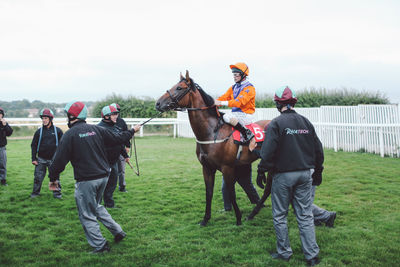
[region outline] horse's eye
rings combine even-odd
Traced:
[[[182,90],[182,88],[181,87],[177,87],[176,90]]]

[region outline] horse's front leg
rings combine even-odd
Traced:
[[[226,186],[228,190],[230,200],[235,212],[236,218],[236,222],[237,226],[242,224],[241,220],[242,216],[241,212],[237,204],[236,200],[235,187],[234,188],[235,182],[235,168],[226,166],[228,167],[222,168],[223,178]]]
[[[215,174],[216,170],[203,165],[203,175],[206,188],[206,205],[205,214],[203,219],[199,224],[202,226],[206,226],[211,217],[211,205],[213,196],[213,192],[215,179]]]
[[[256,206],[251,213],[247,218],[247,220],[252,220],[259,212],[264,205],[264,203],[268,197],[271,193],[272,183],[272,176],[269,172],[267,178],[267,183],[265,187],[263,195],[259,201],[258,202]]]

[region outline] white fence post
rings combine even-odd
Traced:
[[[336,152],[338,151],[337,140],[337,128],[335,125],[333,133],[334,148],[335,153]]]
[[[379,127],[379,140],[380,152],[380,156],[383,157],[384,157],[384,148],[383,133],[383,127]]]

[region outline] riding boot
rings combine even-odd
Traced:
[[[254,136],[254,135],[249,129],[244,126],[239,122],[238,122],[236,126],[233,127],[238,130],[239,130],[243,137],[243,143],[246,144],[250,142],[250,141]]]

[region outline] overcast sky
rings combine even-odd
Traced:
[[[258,94],[271,93],[279,86],[288,85],[297,90],[311,87],[332,89],[344,87],[361,91],[380,91],[397,104],[400,99],[400,0],[325,1],[321,0],[266,1],[236,0],[175,0],[171,1],[93,0],[48,0],[0,0],[0,100],[18,100],[22,99],[61,102],[73,100],[99,100],[114,92],[121,95],[148,96],[156,98],[179,81],[179,73],[189,69],[191,77],[213,96],[222,95],[233,82],[229,64],[244,62],[250,67],[250,78]]]

